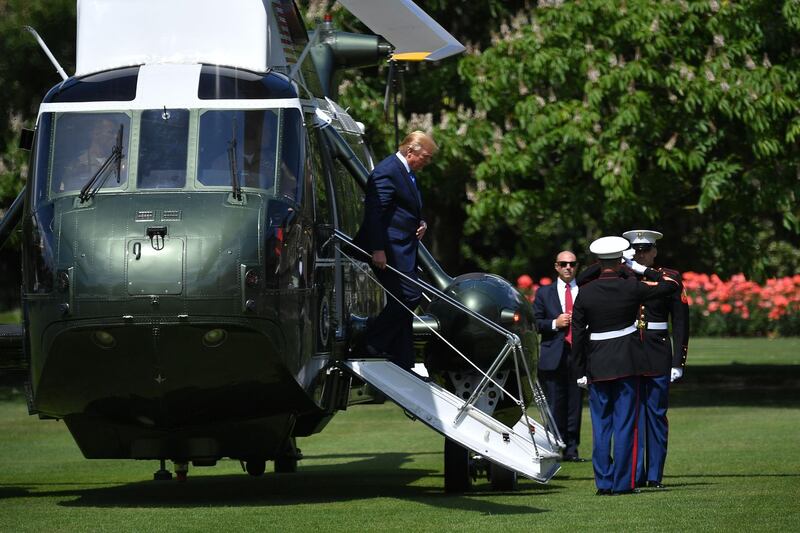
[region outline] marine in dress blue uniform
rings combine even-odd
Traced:
[[[637,468],[637,484],[663,489],[663,472],[668,448],[668,423],[667,414],[670,383],[678,380],[682,377],[688,350],[689,326],[689,312],[687,298],[682,285],[680,272],[664,267],[657,269],[679,283],[679,291],[661,298],[648,300],[640,306],[637,324],[644,343],[646,365],[641,383],[641,401],[639,424],[639,440],[640,450]],[[664,236],[660,232],[649,230],[631,230],[623,234],[634,250],[633,260],[647,267],[652,267],[657,253],[656,240]],[[672,329],[670,343],[669,326],[671,321]]]
[[[563,458],[567,461],[580,461],[579,452],[583,391],[576,383],[576,379],[580,377],[576,371],[577,367],[572,348],[571,321],[572,308],[579,289],[574,279],[577,266],[576,256],[572,251],[564,250],[557,255],[554,267],[558,275],[556,282],[539,288],[536,293],[533,304],[536,327],[541,336],[541,344],[538,368],[538,376],[557,429],[565,444]]]
[[[593,428],[593,448],[592,459],[598,496],[634,492],[636,482],[634,433],[638,409],[639,378],[644,368],[644,351],[635,323],[640,304],[644,299],[663,297],[677,290],[678,284],[659,273],[653,273],[657,281],[642,282],[632,277],[620,276],[622,251],[630,246],[628,241],[620,237],[604,237],[593,242],[589,248],[599,258],[601,271],[598,278],[581,287],[573,309],[572,322],[575,355],[588,381],[590,409]]]
[[[410,371],[414,363],[412,315],[409,311],[415,309],[421,297],[421,292],[418,286],[386,268],[387,263],[413,280],[417,279],[417,254],[418,242],[424,235],[428,225],[422,220],[422,198],[415,172],[420,170],[429,163],[438,148],[432,138],[420,131],[414,131],[404,139],[397,152],[381,161],[370,174],[366,187],[364,219],[355,240],[356,244],[372,255],[372,265],[379,281],[388,292],[387,304],[380,314],[369,323],[366,335],[367,352],[371,355],[387,354],[392,362]]]

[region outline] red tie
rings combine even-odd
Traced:
[[[571,314],[573,309],[573,300],[570,286],[568,283],[565,287],[565,313]],[[572,338],[571,321],[567,332],[565,339],[567,343],[571,346]]]

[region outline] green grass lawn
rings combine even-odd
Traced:
[[[442,439],[420,423],[408,420],[394,404],[353,407],[337,416],[323,432],[300,441],[305,457],[296,473],[252,478],[242,473],[238,462],[222,461],[214,468],[191,468],[188,483],[150,481],[156,461],[85,460],[62,423],[28,417],[21,391],[9,385],[0,388],[0,531],[202,531],[227,530],[292,531],[533,531],[797,531],[800,527],[800,353],[798,339],[692,339],[686,381],[674,388],[670,422],[670,449],[665,478],[668,490],[616,497],[595,497],[591,463],[568,463],[547,486],[524,479],[515,493],[492,493],[486,480],[479,480],[475,491],[464,495],[445,495],[442,491]],[[587,409],[584,413],[582,455],[590,455],[591,431]]]

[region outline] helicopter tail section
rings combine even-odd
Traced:
[[[380,390],[414,417],[452,441],[479,455],[490,462],[542,483],[548,482],[560,468],[558,449],[552,444],[554,440],[541,425],[528,418],[528,424],[521,420],[512,429],[477,408],[466,408],[466,416],[460,417],[459,413],[464,410],[466,402],[433,382],[425,381],[388,361],[380,360],[349,360],[343,364],[354,374]]]

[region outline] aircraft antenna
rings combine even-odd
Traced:
[[[67,80],[69,77],[61,66],[48,47],[44,41],[33,27],[29,26],[24,26],[25,30],[32,34],[50,61],[56,69],[57,73],[61,76],[62,80]]]

